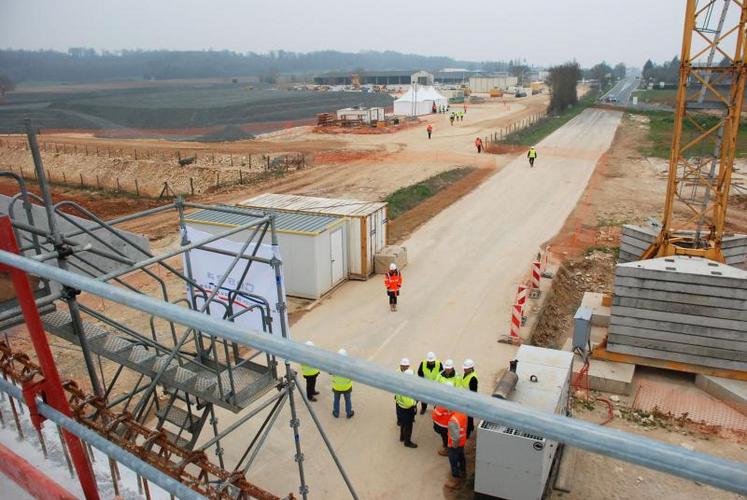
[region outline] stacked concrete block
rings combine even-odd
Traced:
[[[639,260],[644,251],[653,243],[659,233],[659,228],[655,228],[650,226],[644,226],[624,225],[622,232],[618,263],[626,263]],[[724,237],[721,246],[725,259],[726,264],[744,269],[747,268],[747,235],[736,234]],[[691,231],[684,231],[683,234],[688,235],[695,234]]]
[[[615,289],[608,336],[608,351],[724,369],[747,371],[747,271],[705,259],[676,256],[619,264],[616,269]]]

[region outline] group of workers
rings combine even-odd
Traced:
[[[452,488],[457,487],[466,474],[466,465],[464,446],[474,430],[474,419],[462,413],[434,404],[431,416],[434,432],[440,437],[441,445],[437,455],[448,457],[451,470],[450,478],[446,485]],[[478,392],[478,379],[474,361],[468,358],[462,363],[462,375],[458,374],[451,359],[441,362],[434,352],[428,352],[417,368],[417,376],[436,383],[442,383],[451,387]],[[399,439],[406,448],[418,448],[417,444],[412,441],[413,426],[420,404],[420,415],[426,414],[427,404],[403,394],[394,395],[397,425],[400,430]],[[351,397],[353,383],[351,379],[342,376],[331,374],[333,397],[332,416],[338,419],[340,414],[340,399],[344,398],[346,417],[350,420],[354,415]],[[301,371],[306,381],[306,396],[309,401],[317,401],[316,381],[320,373],[318,369],[302,364]],[[415,375],[408,358],[401,358],[399,370],[408,375]],[[338,354],[347,356],[346,349],[339,349]],[[313,341],[307,341],[306,345],[313,346]]]
[[[435,404],[431,415],[434,431],[441,439],[441,447],[437,454],[449,457],[451,473],[447,486],[456,488],[466,472],[464,446],[474,430],[474,419],[462,413]],[[449,359],[442,363],[433,352],[429,352],[418,366],[417,375],[424,379],[462,389],[466,389],[474,392],[478,392],[478,379],[474,361],[468,358],[464,360],[462,367],[463,371],[461,375],[456,372],[453,360]],[[417,448],[417,444],[412,441],[413,424],[417,413],[418,401],[406,395],[398,394],[394,396],[397,424],[400,428],[400,440],[407,448]],[[408,358],[401,358],[399,370],[408,375],[415,374]],[[423,415],[427,409],[427,402],[420,402],[420,414]]]

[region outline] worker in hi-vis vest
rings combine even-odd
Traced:
[[[451,469],[451,475],[445,485],[449,488],[456,488],[466,475],[466,461],[464,452],[464,448],[466,441],[467,416],[459,411],[452,412],[447,425],[448,431],[447,451]]]
[[[394,398],[395,399],[397,415],[397,423],[400,428],[400,442],[403,442],[405,447],[412,448],[417,448],[417,444],[411,441],[414,421],[417,410],[417,401],[413,398],[400,394],[396,394]],[[413,375],[414,371],[408,368],[404,373],[408,375]]]
[[[335,418],[339,418],[340,397],[343,396],[345,401],[346,418],[350,419],[354,416],[354,412],[352,408],[351,396],[352,388],[352,380],[338,375],[331,374],[333,394],[333,409],[332,414]],[[347,356],[347,353],[345,349],[339,349],[337,353],[343,356]]]
[[[530,164],[530,167],[533,167],[534,162],[537,157],[537,152],[534,146],[531,146],[528,151],[527,156],[528,159]]]
[[[306,396],[309,401],[317,401],[316,397],[314,397],[320,393],[316,389],[316,383],[320,370],[309,366],[305,364],[301,364],[301,371],[306,383]],[[314,346],[313,341],[306,341],[305,344],[309,346]]]
[[[447,450],[448,438],[448,425],[451,414],[450,410],[442,406],[435,405],[431,415],[432,416],[434,432],[440,436],[442,443],[442,448],[439,449],[438,454],[442,456],[447,456],[448,454]],[[452,382],[446,382],[447,385],[452,385]]]
[[[443,368],[441,361],[437,359],[435,352],[428,352],[425,359],[420,364],[418,370],[418,376],[427,380],[438,381],[438,378]],[[420,413],[424,414],[427,408],[427,402],[421,402],[421,408]]]
[[[473,392],[478,392],[478,380],[477,373],[475,370],[475,364],[473,360],[468,358],[463,361],[463,374],[460,379],[460,387],[467,389]],[[469,438],[474,428],[474,421],[472,417],[468,416],[466,437]]]

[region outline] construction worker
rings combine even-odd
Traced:
[[[451,411],[443,406],[435,405],[432,413],[433,427],[434,431],[441,437],[442,443],[442,447],[438,452],[439,455],[444,456],[448,456],[447,446],[448,442],[448,425],[451,415]],[[446,382],[447,385],[453,386],[453,382]]]
[[[403,372],[410,368],[410,362],[408,358],[401,358],[400,365],[400,371]]]
[[[464,114],[464,112],[460,111],[459,114],[459,121],[462,122],[463,122]]]
[[[332,414],[335,418],[339,417],[340,396],[342,395],[345,400],[346,417],[349,419],[354,416],[354,412],[352,409],[351,397],[352,387],[352,380],[338,375],[331,374],[334,399],[333,400],[333,409]],[[347,356],[346,350],[342,348],[338,350],[338,355]]]
[[[455,114],[453,112],[450,114],[449,121],[450,119],[450,124],[453,126],[455,118]]]
[[[405,447],[412,448],[417,448],[417,444],[411,441],[414,420],[417,410],[417,400],[404,395],[396,394],[395,398],[397,414],[397,423],[400,428],[400,442],[403,442]],[[414,372],[409,368],[404,371],[405,374],[412,375]]]
[[[418,376],[425,379],[433,381],[438,381],[440,373],[443,369],[443,366],[440,360],[438,360],[434,352],[428,352],[425,359],[420,364],[418,370]],[[421,402],[421,409],[420,413],[421,415],[425,413],[427,406],[427,402]]]
[[[428,124],[426,129],[427,131],[428,138],[430,141],[432,134],[432,132],[433,128],[431,124]]]
[[[478,154],[481,153],[483,146],[482,139],[479,137],[478,136],[475,140],[475,144],[477,151]]]
[[[529,161],[530,167],[533,167],[534,162],[537,157],[537,152],[534,146],[531,146],[528,151],[527,156],[527,157]]]
[[[432,113],[437,113],[437,107],[435,101],[434,101],[432,105]]]
[[[317,401],[315,396],[319,394],[316,390],[316,383],[320,370],[309,366],[305,364],[301,364],[301,370],[302,374],[306,381],[306,396],[309,401]],[[305,344],[309,346],[314,346],[314,343],[311,341],[306,341]]]
[[[464,447],[467,438],[466,434],[467,418],[462,412],[455,411],[451,413],[447,426],[448,437],[447,444],[447,454],[449,459],[451,470],[451,474],[446,484],[447,488],[456,488],[460,483],[462,478],[466,477],[466,461],[464,451]]]
[[[478,380],[477,373],[475,370],[475,365],[473,359],[468,358],[463,361],[463,374],[460,380],[460,387],[467,389],[473,392],[478,392]],[[468,415],[466,437],[469,438],[474,429],[474,421],[472,417]]]
[[[389,300],[390,310],[393,312],[397,310],[397,301],[402,285],[402,276],[398,269],[396,264],[392,262],[389,267],[389,271],[385,274],[385,284]]]
[[[458,387],[458,381],[454,367],[453,360],[447,359],[443,364],[443,369],[439,375],[438,381],[442,383],[449,383],[454,386]]]

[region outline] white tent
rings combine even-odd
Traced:
[[[394,115],[416,116],[430,114],[434,103],[438,106],[446,106],[449,100],[441,94],[432,86],[412,85],[404,95],[394,101]]]

